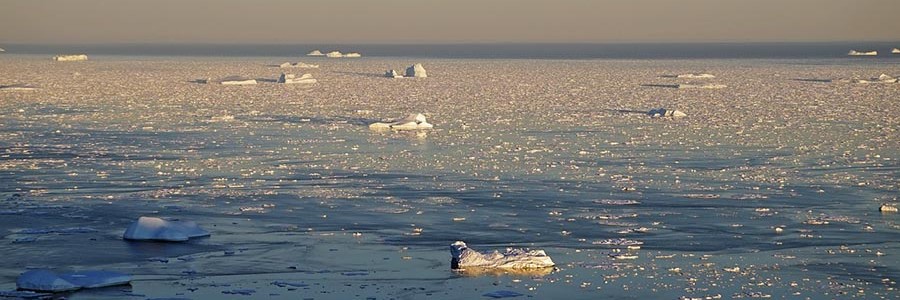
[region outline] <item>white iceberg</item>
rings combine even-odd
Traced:
[[[864,51],[850,50],[848,53],[849,56],[877,56],[878,54],[878,52],[873,50],[874,51]]]
[[[318,81],[312,77],[312,74],[304,74],[299,77],[293,74],[288,74],[282,73],[276,83],[293,84],[310,84],[315,83]]]
[[[679,118],[688,116],[685,113],[678,110],[668,110],[664,108],[659,108],[657,109],[652,109],[647,113],[650,117],[655,118]]]
[[[726,88],[727,86],[723,84],[679,84],[678,83],[677,88],[682,89],[719,89]]]
[[[127,228],[123,235],[123,239],[130,240],[170,241],[178,242],[185,241],[191,238],[208,236],[211,234],[199,227],[195,222],[189,221],[170,221],[154,217],[141,217]]]
[[[337,51],[332,51],[328,53],[325,56],[329,58],[339,58],[343,57],[343,54],[341,52]]]
[[[279,65],[280,68],[318,68],[319,66],[320,65],[305,64],[307,63],[299,62],[293,62],[295,63],[290,62],[286,62]]]
[[[88,56],[84,54],[76,54],[72,55],[58,55],[53,57],[54,62],[55,61],[84,61],[88,60]]]
[[[677,78],[700,79],[709,78],[715,78],[715,76],[711,74],[703,73],[689,73],[685,74],[680,74],[675,76]]]
[[[223,78],[214,80],[210,79],[205,80],[205,83],[209,84],[232,85],[253,85],[257,84],[257,80],[239,76],[229,76]]]
[[[451,255],[451,268],[457,270],[469,267],[480,268],[526,269],[543,268],[553,267],[555,264],[549,256],[542,250],[508,249],[504,252],[495,251],[488,253],[481,253],[468,248],[465,242],[457,241],[450,245]]]
[[[363,56],[359,53],[353,52],[349,52],[351,53],[344,54],[343,57],[348,58],[358,58]]]
[[[391,123],[379,122],[373,123],[369,125],[369,128],[373,130],[396,130],[400,131],[407,130],[413,130],[432,129],[433,125],[427,122],[426,117],[422,114],[411,114],[404,118]]]
[[[0,52],[6,52],[6,50],[2,48],[0,48]]]
[[[324,54],[319,50],[314,50],[306,54],[308,56],[322,56],[326,55]]]
[[[58,276],[53,272],[46,270],[30,270],[20,275],[16,281],[16,285],[18,289],[45,292],[60,292],[77,290],[81,288],[81,286],[72,283]]]
[[[423,78],[427,77],[427,74],[425,69],[422,64],[416,64],[412,66],[411,66],[406,69],[406,77],[418,77]]]
[[[23,290],[46,292],[61,292],[77,290],[83,288],[96,288],[128,284],[132,279],[130,275],[116,272],[106,271],[98,271],[92,270],[60,274],[58,275],[51,271],[47,270],[30,270],[20,275],[16,282],[17,288]]]
[[[900,54],[900,48],[893,48],[891,51],[892,54]]]
[[[384,76],[390,78],[402,78],[403,76],[399,74],[396,70],[392,69],[387,71],[386,72]]]

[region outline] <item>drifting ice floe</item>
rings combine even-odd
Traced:
[[[60,292],[77,290],[83,288],[96,288],[128,284],[131,280],[131,276],[117,272],[105,271],[85,271],[62,274],[58,275],[48,270],[30,270],[20,275],[16,281],[17,289],[44,292]]]
[[[324,54],[319,50],[314,50],[305,55],[310,56],[323,56],[326,54]]]
[[[893,205],[887,204],[883,204],[879,209],[880,212],[890,212],[894,213],[898,212],[898,207]]]
[[[77,54],[73,55],[58,55],[53,57],[54,62],[55,61],[84,61],[88,60],[88,56],[84,54]]]
[[[320,65],[305,64],[307,63],[299,62],[293,62],[295,63],[290,62],[286,62],[279,65],[280,68],[318,68],[319,66]]]
[[[728,86],[721,84],[679,84],[678,83],[677,88],[682,89],[718,89],[725,88]]]
[[[124,239],[131,240],[173,241],[175,242],[186,241],[191,238],[208,236],[211,234],[199,227],[195,222],[189,221],[169,221],[154,217],[140,217],[137,221],[127,228],[123,236]]]
[[[900,54],[900,48],[893,48],[891,51],[892,54]]]
[[[277,82],[278,83],[293,84],[297,83],[298,84],[310,84],[315,83],[318,81],[312,77],[312,74],[304,74],[300,77],[296,77],[296,75],[292,74],[288,74],[282,73]]]
[[[460,241],[455,241],[450,247],[452,259],[450,264],[453,270],[463,269],[468,267],[483,268],[527,269],[552,267],[556,265],[548,255],[542,250],[507,249],[506,252],[502,253],[495,251],[488,253],[481,253],[468,248],[464,242]]]
[[[425,68],[421,65],[423,64],[416,64],[412,66],[411,66],[406,69],[406,77],[418,77],[423,78],[427,77],[427,74]]]
[[[408,130],[431,129],[433,128],[433,125],[427,122],[426,117],[422,114],[411,114],[405,118],[390,123],[378,122],[370,124],[368,128],[375,130]]]
[[[711,74],[701,73],[690,73],[686,74],[680,74],[675,76],[677,78],[700,79],[705,78],[715,78],[715,76]]]
[[[403,78],[403,76],[399,74],[396,70],[392,69],[387,71],[386,72],[384,76],[390,78]]]
[[[666,117],[677,118],[688,116],[685,113],[678,110],[668,110],[664,108],[659,108],[657,109],[652,109],[647,113],[650,117],[655,118],[662,118]]]
[[[351,53],[344,54],[343,57],[348,58],[358,58],[363,56],[359,53],[353,52],[349,52]]]
[[[0,86],[0,90],[7,91],[32,91],[37,89],[38,88],[30,85],[20,84],[13,84],[15,85],[10,85]]]
[[[329,58],[339,58],[343,57],[343,54],[341,52],[337,51],[334,51],[327,53],[325,56]]]
[[[848,53],[849,56],[877,56],[879,52],[875,51],[862,51],[850,50]]]
[[[239,76],[230,76],[215,80],[209,79],[203,81],[208,84],[232,85],[253,85],[257,84],[257,80]]]

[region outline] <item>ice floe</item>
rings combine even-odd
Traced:
[[[353,52],[349,52],[351,53],[344,54],[343,57],[346,58],[358,58],[363,56],[359,53]]]
[[[653,118],[679,118],[688,116],[684,112],[677,110],[670,110],[663,108],[658,108],[656,109],[652,109],[648,111],[648,115]]]
[[[423,78],[427,77],[427,73],[425,69],[422,64],[418,63],[412,66],[411,66],[406,69],[406,77],[414,77]]]
[[[878,52],[873,50],[871,51],[864,51],[850,50],[848,53],[849,56],[877,56],[878,54]]]
[[[386,71],[384,76],[390,78],[403,78],[403,76],[399,74],[400,73],[393,69]]]
[[[324,55],[329,58],[339,58],[343,57],[343,54],[341,52],[337,51],[332,51]]]
[[[411,130],[432,129],[433,125],[427,122],[426,117],[422,114],[411,114],[404,118],[390,123],[380,122],[373,123],[369,125],[369,128],[373,130],[396,130],[400,131],[405,130]]]
[[[60,292],[71,291],[86,288],[96,288],[128,284],[132,279],[130,275],[109,271],[100,271],[94,270],[57,274],[48,270],[38,269],[40,270],[29,270],[19,276],[16,282],[17,289],[41,292]]]
[[[324,54],[319,50],[314,50],[306,54],[308,56],[322,56],[326,55]]]
[[[886,74],[882,74],[877,77],[868,79],[855,79],[851,82],[863,84],[874,83],[896,83],[898,82],[898,78]]]
[[[893,205],[888,204],[884,204],[879,207],[879,211],[882,212],[891,212],[895,213],[898,212],[898,207]]]
[[[293,84],[310,84],[315,83],[318,81],[312,77],[312,74],[304,74],[298,77],[294,74],[290,74],[282,73],[276,83]]]
[[[58,55],[53,57],[53,60],[62,62],[67,61],[84,61],[88,60],[88,56],[84,54],[75,54],[71,55]]]
[[[891,53],[894,54],[900,54],[900,48],[892,48]]]
[[[186,241],[191,238],[209,236],[210,233],[199,227],[195,222],[189,221],[170,221],[154,217],[141,217],[125,230],[123,238],[127,240],[173,241],[174,242]]]
[[[484,268],[519,269],[550,268],[556,265],[548,255],[542,250],[531,250],[507,248],[505,252],[494,251],[487,253],[481,253],[471,249],[462,241],[456,241],[450,245],[451,255],[451,268],[457,270],[469,267]]]
[[[257,80],[248,78],[241,76],[228,76],[218,79],[207,79],[202,82],[209,84],[232,85],[257,85]]]
[[[703,73],[688,73],[684,74],[680,74],[673,76],[677,78],[698,79],[711,78],[715,78],[715,76],[711,74]]]
[[[678,83],[677,88],[682,89],[719,89],[726,88],[727,86],[723,84],[679,84]]]
[[[37,87],[29,85],[23,84],[15,84],[11,85],[0,85],[0,91],[33,91],[37,89]]]
[[[305,64],[307,63],[299,62],[286,62],[279,65],[280,68],[319,68],[319,65]]]

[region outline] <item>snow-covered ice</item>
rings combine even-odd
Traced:
[[[276,83],[293,84],[310,84],[318,82],[311,74],[304,74],[298,77],[294,74],[290,74],[282,73]]]
[[[451,255],[451,269],[464,269],[468,267],[487,268],[531,269],[534,268],[547,268],[555,266],[553,260],[542,250],[511,249],[509,248],[504,252],[495,251],[487,253],[481,253],[471,249],[463,241],[456,241],[450,245]]]
[[[431,129],[435,126],[427,122],[425,115],[420,113],[416,114],[411,114],[404,118],[393,122],[376,122],[369,125],[369,128],[373,130],[396,130],[400,131],[407,130],[414,130]]]
[[[186,241],[191,238],[208,236],[211,234],[192,221],[170,221],[154,217],[143,217],[143,216],[126,229],[122,237],[127,240],[142,240],[165,241],[179,242]]]
[[[53,60],[56,61],[64,62],[71,61],[84,61],[88,60],[88,56],[84,54],[72,54],[70,55],[58,55],[53,57]]]

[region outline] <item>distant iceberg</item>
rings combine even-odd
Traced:
[[[306,54],[308,56],[322,56],[326,55],[324,54],[319,50],[314,50]]]
[[[62,62],[67,61],[84,61],[88,60],[88,56],[84,54],[76,54],[72,55],[58,55],[53,57],[53,60]]]
[[[391,123],[379,122],[373,123],[369,125],[369,128],[373,130],[395,130],[399,131],[408,130],[413,130],[432,129],[433,125],[427,122],[426,117],[422,114],[411,114],[404,118]]]
[[[312,77],[312,74],[304,74],[299,77],[293,74],[288,74],[282,73],[276,83],[293,84],[310,84],[315,83],[318,81]]]
[[[320,65],[305,64],[307,63],[299,62],[286,62],[279,65],[280,68],[318,68],[319,66]]]
[[[158,241],[181,242],[189,240],[191,238],[208,236],[211,234],[198,226],[195,222],[189,221],[171,221],[153,217],[140,217],[137,221],[127,228],[122,237],[127,240],[143,240]]]
[[[900,48],[893,48],[891,51],[892,54],[900,54]]]
[[[652,109],[647,113],[650,117],[655,118],[679,118],[688,116],[685,113],[678,110],[673,110],[662,108]]]
[[[412,66],[411,66],[406,69],[406,77],[416,77],[423,78],[427,77],[427,73],[425,69],[422,64],[418,63]]]
[[[878,52],[873,50],[874,51],[864,51],[850,50],[848,53],[849,56],[877,56],[878,54]]]
[[[715,76],[711,74],[703,73],[686,73],[688,74],[683,74],[675,75],[676,78],[701,79],[706,78],[715,78]]]
[[[518,269],[529,269],[554,267],[556,265],[548,255],[542,250],[508,249],[504,252],[495,251],[487,253],[481,253],[468,248],[465,242],[457,241],[450,245],[451,257],[451,268],[455,270],[464,269],[468,267],[483,268]]]
[[[344,54],[343,57],[348,58],[358,58],[363,56],[359,53],[353,52],[349,52],[351,53]]]
[[[403,76],[399,74],[396,70],[392,69],[387,71],[386,71],[384,76],[390,78],[403,78]]]
[[[7,51],[3,48],[0,48],[0,52],[5,52]]]
[[[219,79],[208,79],[203,82],[210,84],[233,85],[253,85],[257,84],[257,80],[239,76],[230,76]]]
[[[343,57],[343,54],[341,52],[337,51],[332,51],[328,53],[325,56],[329,58],[339,58]]]

